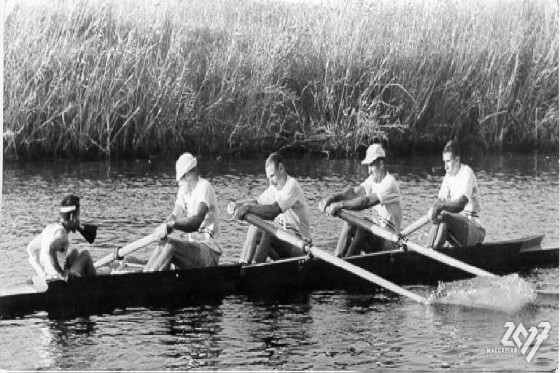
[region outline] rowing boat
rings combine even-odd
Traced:
[[[253,265],[226,264],[215,267],[149,273],[129,272],[118,274],[103,274],[93,277],[78,278],[68,282],[60,281],[51,282],[46,290],[29,285],[23,285],[16,288],[0,291],[0,317],[5,318],[17,317],[37,311],[45,311],[54,318],[109,312],[115,309],[131,307],[169,306],[174,307],[218,301],[228,295],[247,295],[274,298],[300,291],[341,289],[350,292],[379,292],[379,287],[344,270],[313,257],[300,257]],[[523,271],[532,268],[558,267],[558,248],[541,248],[542,235],[512,240],[480,244],[471,247],[445,248],[440,252],[458,260],[500,275]],[[392,250],[346,258],[348,262],[400,285],[426,284],[433,285],[441,281],[451,281],[473,277],[468,273],[411,251],[401,250]]]

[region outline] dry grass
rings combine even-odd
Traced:
[[[397,1],[333,2],[324,6],[248,0],[168,1],[88,1],[80,3],[60,0],[57,6],[41,7],[16,6],[5,23],[4,154],[28,158],[36,156],[74,157],[128,157],[173,154],[186,149],[200,153],[240,153],[286,147],[351,155],[376,136],[384,137],[394,149],[428,148],[458,134],[469,144],[491,150],[516,147],[525,149],[558,148],[558,3],[513,0],[475,1],[434,0],[421,2]]]

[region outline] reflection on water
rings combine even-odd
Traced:
[[[134,309],[110,314],[62,321],[45,319],[39,315],[17,321],[1,320],[2,346],[0,354],[3,369],[43,369],[102,370],[125,369],[135,370],[238,369],[260,370],[273,369],[355,370],[366,371],[372,368],[421,369],[465,369],[469,370],[533,368],[522,357],[505,359],[487,356],[486,347],[499,347],[506,321],[531,325],[540,320],[550,320],[553,326],[549,339],[542,345],[533,362],[537,366],[555,368],[558,351],[558,308],[529,308],[515,315],[442,305],[427,307],[404,298],[385,294],[357,295],[332,291],[296,294],[285,302],[252,301],[244,297],[227,297],[219,304],[177,309]],[[414,290],[425,295],[432,289],[427,287],[418,287]]]
[[[379,368],[437,370],[552,369],[558,365],[558,307],[529,307],[514,315],[491,311],[448,306],[426,307],[393,294],[357,295],[340,292],[315,292],[310,294],[293,294],[287,299],[265,301],[243,297],[228,297],[216,304],[176,309],[132,309],[70,320],[51,320],[43,312],[18,320],[0,320],[0,369],[70,369],[74,370],[111,369],[151,370],[166,369],[261,369],[368,370]],[[171,211],[175,197],[174,160],[147,162],[36,163],[5,165],[0,252],[1,287],[23,283],[32,273],[25,254],[25,245],[48,223],[57,220],[57,206],[63,194],[72,192],[82,196],[83,220],[100,224],[96,244],[89,246],[76,237],[73,242],[79,247],[90,249],[94,258],[100,258],[114,249],[149,234]],[[476,172],[480,186],[484,223],[487,228],[487,240],[497,240],[536,234],[546,234],[544,245],[558,246],[558,161],[557,157],[505,155],[465,160]],[[224,213],[228,200],[258,195],[266,186],[263,161],[214,161],[202,159],[201,172],[214,183],[222,214],[221,243],[224,249],[223,262],[236,261],[247,227],[246,223],[233,220]],[[335,238],[341,225],[339,220],[321,215],[316,207],[319,199],[365,178],[367,170],[354,160],[299,160],[287,161],[289,172],[300,180],[310,205],[312,232],[317,242]],[[439,157],[389,158],[389,169],[401,183],[405,211],[403,225],[411,223],[426,211],[437,194],[444,171]],[[506,321],[521,322],[528,327],[548,319],[553,324],[549,339],[543,344],[530,365],[521,357],[488,356],[486,347],[499,347]],[[558,269],[535,269],[519,274],[535,285],[558,288]],[[415,286],[414,291],[425,296],[435,289]],[[149,248],[134,254],[145,259],[150,252]],[[425,241],[425,230],[413,239]]]

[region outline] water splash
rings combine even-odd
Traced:
[[[525,306],[535,302],[537,294],[531,283],[521,278],[516,274],[506,275],[508,276],[496,277],[476,277],[471,279],[444,283],[440,282],[436,291],[429,296],[429,304],[449,304],[465,306],[469,307],[491,309],[508,313],[513,314],[517,312]]]

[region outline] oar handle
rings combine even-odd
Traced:
[[[123,257],[152,243],[159,240],[159,237],[154,233],[143,238],[133,242],[123,247],[118,249],[115,253],[107,255],[94,263],[95,268],[103,266],[115,260],[120,257]]]
[[[289,232],[261,219],[253,214],[247,213],[244,217],[245,220],[266,232],[281,240],[297,247],[305,251],[309,251],[312,255],[321,259],[329,263],[348,271],[360,277],[392,291],[396,293],[410,298],[417,302],[424,304],[428,304],[428,300],[401,287],[372,273],[365,270],[346,261],[336,257],[324,251],[312,246],[303,240],[294,235]]]

